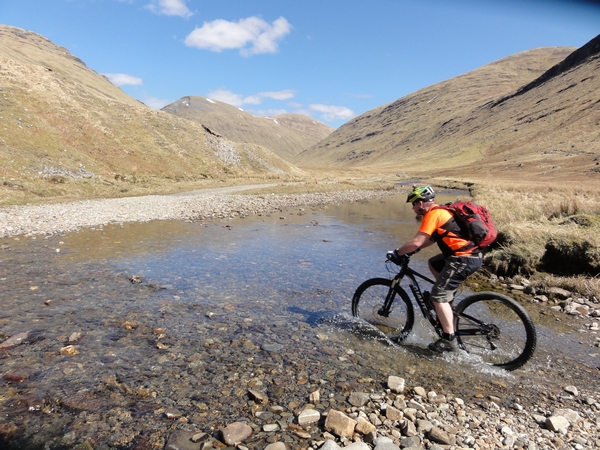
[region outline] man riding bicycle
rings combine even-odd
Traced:
[[[481,252],[475,243],[461,236],[461,229],[451,213],[445,209],[441,208],[434,202],[435,193],[431,186],[415,186],[407,198],[407,203],[411,203],[418,218],[422,217],[422,222],[416,235],[399,248],[392,252],[392,261],[399,262],[402,256],[437,243],[442,253],[429,259],[428,264],[430,269],[436,280],[432,288],[431,297],[436,313],[443,330],[442,337],[437,341],[429,345],[429,349],[439,353],[455,351],[457,347],[454,331],[453,316],[451,305],[456,291],[466,278],[480,268],[483,261]]]

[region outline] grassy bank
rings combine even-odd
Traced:
[[[485,181],[476,184],[466,183],[476,202],[488,206],[492,213],[500,233],[496,244],[486,257],[486,263],[497,275],[512,276],[522,275],[529,278],[536,287],[559,286],[586,295],[600,297],[600,187],[589,186],[584,183],[552,183]],[[461,185],[438,180],[442,185]]]

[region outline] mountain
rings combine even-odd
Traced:
[[[218,101],[196,96],[187,96],[161,109],[174,115],[202,123],[216,134],[232,141],[256,144],[271,150],[276,154],[287,159],[316,144],[328,136],[334,129],[312,118],[298,114],[286,114],[269,117],[257,117],[237,107]]]
[[[45,197],[68,196],[82,190],[87,193],[82,196],[109,196],[142,193],[173,182],[258,176],[280,178],[302,172],[260,145],[235,143],[212,133],[202,124],[161,111],[157,111],[130,97],[103,76],[86,66],[83,61],[39,34],[9,26],[0,26],[0,205],[10,201],[22,201]]]
[[[526,165],[531,176],[543,176],[552,172],[555,176],[564,176],[576,172],[595,171],[599,147],[596,126],[599,119],[596,94],[600,89],[598,65],[597,38],[578,50],[567,47],[555,47],[530,50],[510,56],[465,74],[420,90],[391,103],[370,111],[346,123],[317,145],[299,154],[291,161],[302,167],[356,167],[403,172],[412,175],[450,175],[487,176],[491,174],[521,178]]]

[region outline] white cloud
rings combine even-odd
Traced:
[[[249,104],[258,105],[262,103],[265,98],[268,98],[281,101],[293,98],[295,94],[293,90],[272,91],[260,92],[256,94],[244,97],[240,94],[236,94],[228,90],[219,89],[209,92],[208,97],[217,100],[239,107],[245,104]]]
[[[220,89],[218,90],[210,91],[207,97],[211,99],[217,100],[235,106],[239,107],[243,105],[243,97],[240,95],[227,90]]]
[[[257,116],[274,116],[287,113],[289,112],[285,109],[267,109],[265,110],[255,110],[254,109],[253,114]]]
[[[141,78],[125,74],[105,73],[104,74],[111,82],[117,86],[132,85],[137,86],[144,84]]]
[[[173,103],[171,101],[167,100],[160,99],[153,97],[146,97],[143,101],[143,103],[150,107],[158,110],[171,103]]]
[[[320,104],[311,104],[309,106],[310,110],[322,113],[322,117],[326,120],[330,121],[337,120],[347,120],[355,116],[355,113],[351,109],[341,106],[328,105]]]
[[[281,91],[264,92],[257,94],[262,97],[267,98],[269,98],[284,101],[282,100],[287,100],[294,97],[294,95],[295,95],[293,90],[283,90]]]
[[[188,8],[186,4],[186,0],[153,0],[146,7],[156,14],[163,14],[169,16],[179,16],[185,18],[190,18],[193,14]]]
[[[276,20],[270,25],[259,17],[249,17],[235,22],[231,22],[221,19],[210,22],[205,22],[201,28],[197,28],[188,35],[185,40],[186,45],[217,52],[230,49],[240,49],[240,53],[245,56],[263,53],[275,53],[278,48],[278,42],[291,31],[291,26],[285,18],[281,17]]]

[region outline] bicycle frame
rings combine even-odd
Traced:
[[[441,337],[442,330],[441,325],[436,315],[434,315],[434,308],[431,300],[427,300],[424,295],[417,280],[418,277],[432,285],[435,281],[420,273],[408,266],[408,259],[406,259],[401,266],[400,270],[393,279],[390,289],[383,306],[382,311],[390,311],[393,301],[395,287],[400,284],[405,277],[410,280],[409,288],[423,315],[430,323]]]
[[[388,315],[394,300],[394,290],[396,286],[400,284],[405,277],[410,280],[409,288],[423,315],[433,327],[441,338],[443,330],[435,312],[432,300],[426,299],[417,280],[419,278],[434,285],[435,281],[409,267],[409,259],[407,258],[403,262],[398,273],[394,277],[385,301],[380,313],[383,315],[385,311]],[[478,319],[463,313],[458,316],[471,322],[474,326],[472,329],[464,329],[457,333],[462,336],[469,335],[486,335],[490,338],[498,337],[499,331],[497,327],[486,324]],[[452,311],[456,315],[455,307],[452,304]],[[495,347],[491,341],[490,339],[490,344]]]

